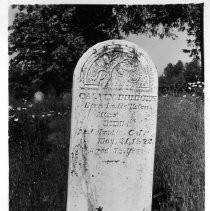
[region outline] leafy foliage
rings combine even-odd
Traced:
[[[167,4],[165,5],[139,5],[121,6],[116,8],[117,12],[120,22],[120,27],[123,32],[127,35],[131,33],[137,34],[142,33],[146,34],[149,36],[158,36],[162,39],[165,37],[172,37],[174,40],[177,36],[173,33],[173,29],[176,28],[180,31],[187,31],[188,35],[194,36],[186,41],[192,49],[184,49],[184,52],[188,52],[192,56],[196,56],[197,59],[201,51],[203,39],[203,4]]]
[[[185,80],[187,83],[190,82],[194,82],[198,80],[202,80],[202,77],[201,68],[199,60],[193,60],[192,62],[188,63],[185,64],[185,72],[184,74]]]
[[[175,65],[174,65],[170,63],[167,66],[164,70],[164,72],[162,76],[160,76],[159,81],[160,86],[169,86],[178,84],[182,84],[191,82],[195,82],[201,80],[202,80],[202,76],[201,69],[200,61],[196,59],[195,59],[191,62],[187,63],[184,65],[180,59]]]
[[[13,5],[12,8],[18,8],[13,24],[9,28],[10,32],[9,39],[9,54],[13,56],[10,61],[9,74],[10,93],[12,93],[17,97],[27,97],[36,91],[40,90],[46,93],[51,89],[55,89],[57,93],[70,88],[72,79],[73,71],[78,60],[85,51],[91,46],[101,41],[117,38],[123,38],[131,33],[140,34],[146,34],[149,36],[158,36],[162,39],[165,37],[177,38],[172,29],[176,28],[181,31],[186,30],[189,35],[193,35],[193,38],[187,41],[191,49],[185,49],[185,52],[190,52],[191,56],[199,57],[203,50],[202,46],[203,40],[203,4],[181,4],[179,5],[83,5]]]
[[[45,91],[52,85],[58,92],[71,87],[72,76],[76,63],[84,51],[95,43],[112,38],[119,37],[119,30],[115,27],[116,21],[116,16],[113,16],[112,10],[112,6],[92,6],[82,5],[78,6],[68,5],[24,5],[18,6],[19,11],[16,15],[13,25],[8,28],[12,31],[9,37],[9,55],[16,54],[10,61],[10,86],[12,90],[18,91],[20,95],[24,95],[23,90],[26,90],[25,96],[28,92],[28,89],[33,91],[39,89]]]
[[[170,62],[164,70],[164,73],[160,80],[160,84],[162,82],[167,84],[169,85],[177,83],[183,83],[184,81],[184,66],[181,60],[180,60],[176,63],[178,64],[172,65]]]

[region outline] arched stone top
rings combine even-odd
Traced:
[[[130,42],[123,40],[109,40],[97,44],[90,48],[81,58],[78,63],[74,75],[75,79],[74,81],[80,82],[80,87],[87,89],[113,89],[119,90],[123,89],[127,90],[140,91],[151,92],[157,85],[157,72],[155,67],[153,63],[145,51],[134,44]]]

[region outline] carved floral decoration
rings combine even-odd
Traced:
[[[140,66],[139,61],[136,57],[131,54],[126,53],[122,52],[112,51],[111,52],[107,52],[105,53],[96,60],[92,64],[87,73],[86,78],[86,84],[94,85],[98,85],[102,87],[103,88],[107,87],[109,83],[110,83],[114,76],[119,78],[122,77],[126,77],[128,82],[133,83],[135,83],[134,84],[138,82],[140,78],[140,72],[139,68]]]

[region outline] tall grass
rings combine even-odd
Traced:
[[[9,164],[10,170],[9,174],[10,178],[10,188],[9,195],[10,201],[9,205],[11,211],[35,211],[56,210],[60,211],[65,210],[66,202],[66,198],[68,166],[69,131],[70,123],[69,108],[64,106],[61,101],[56,100],[53,102],[48,102],[31,105],[22,105],[22,110],[19,103],[15,110],[10,109],[9,134]]]
[[[197,98],[189,97],[185,98],[177,97],[172,97],[160,97],[159,99],[157,131],[154,178],[154,195],[159,193],[161,195],[155,199],[156,205],[158,200],[159,210],[164,210],[164,208],[169,206],[177,209],[174,210],[199,211],[204,210],[204,130],[204,112],[203,103]]]
[[[10,110],[9,131],[9,144],[10,190],[10,211],[46,211],[48,210],[65,211],[66,202],[69,140],[70,116],[70,104],[58,99],[33,105],[13,102],[16,108]],[[161,211],[172,206],[175,210],[194,211],[200,211],[204,210],[204,123],[203,102],[196,98],[188,96],[186,98],[180,97],[167,97],[159,97],[158,118],[156,148],[155,157],[153,209]]]

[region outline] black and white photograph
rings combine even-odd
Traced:
[[[4,140],[8,153],[7,191],[3,198],[8,198],[6,210],[13,211],[202,211],[206,210],[206,165],[205,154],[208,153],[205,143],[206,135],[205,130],[208,104],[206,100],[207,61],[204,27],[208,21],[205,17],[206,9],[206,1],[180,1],[124,2],[89,2],[23,1],[13,1],[5,7],[8,13],[6,30],[7,46],[7,84],[4,90],[8,90],[7,97],[7,111],[6,115],[8,128],[7,132],[8,138]]]

